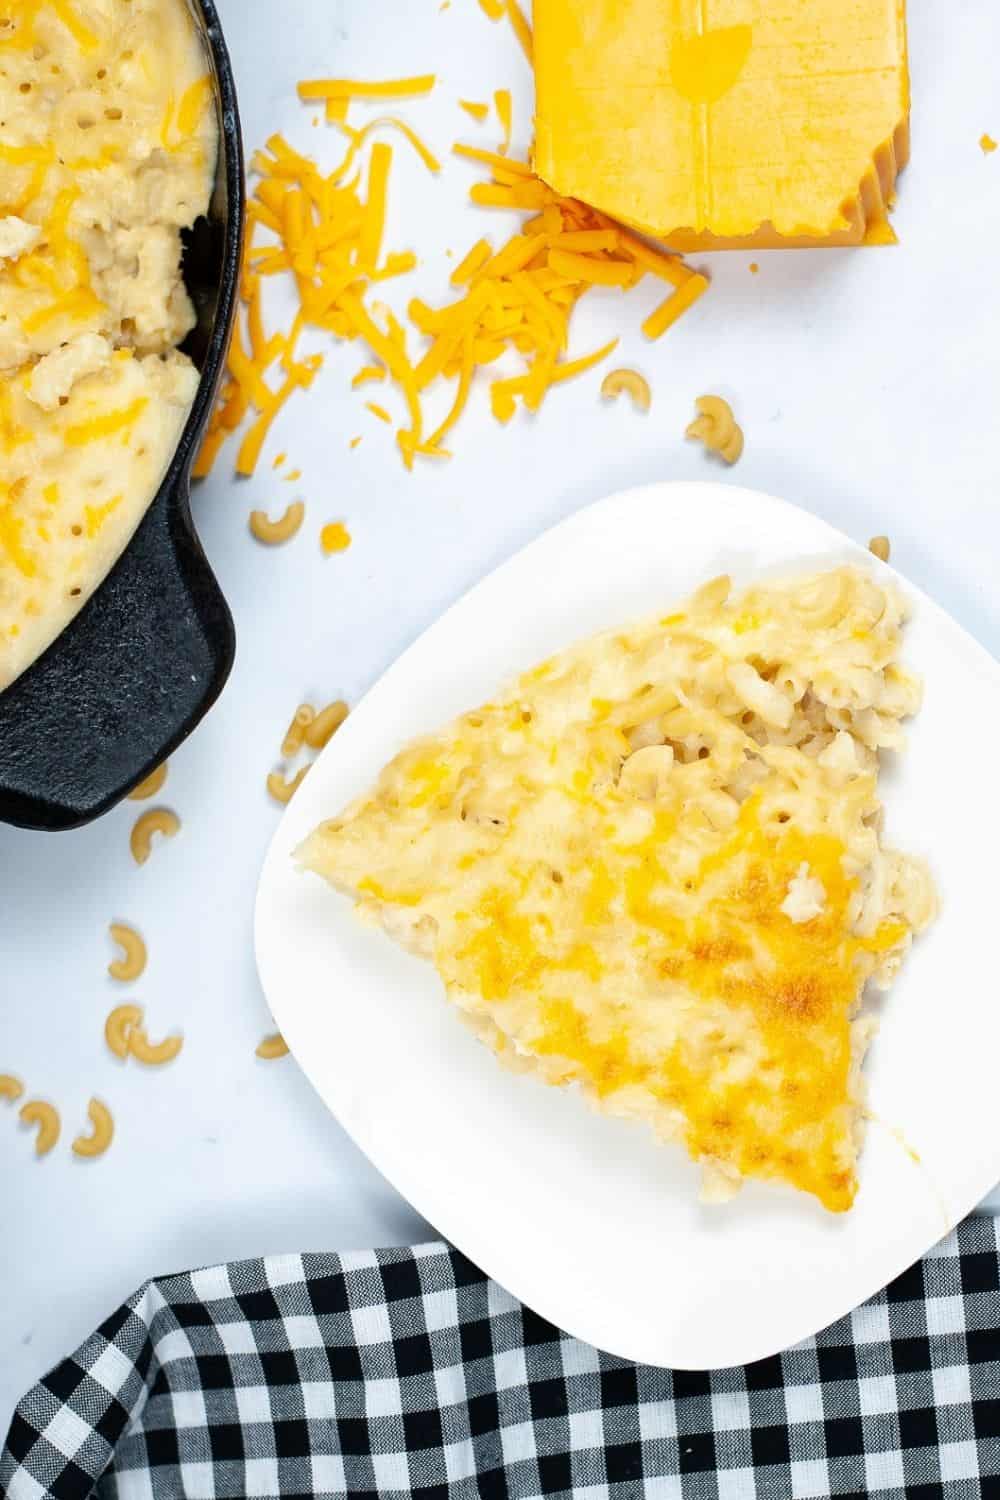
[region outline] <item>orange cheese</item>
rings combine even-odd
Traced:
[[[534,52],[537,98],[536,170],[558,193],[578,198],[624,222],[661,237],[680,250],[883,243],[894,239],[886,217],[898,173],[909,157],[909,93],[904,0],[794,0],[794,4],[758,0],[632,0],[626,8],[607,0],[534,0]]]

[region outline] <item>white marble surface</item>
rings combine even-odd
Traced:
[[[903,181],[896,221],[902,244],[894,251],[762,254],[757,277],[742,254],[713,258],[713,291],[659,346],[646,346],[637,331],[653,291],[593,296],[578,314],[573,346],[581,352],[622,331],[621,362],[644,369],[656,393],[650,417],[600,405],[594,376],[555,392],[541,418],[502,431],[491,422],[482,391],[455,437],[453,463],[404,475],[387,432],[348,389],[359,351],[332,348],[317,387],[288,410],[268,454],[284,447],[304,475],[297,487],[276,480],[266,462],[253,482],[228,480],[226,459],[194,499],[199,527],[237,618],[240,654],[219,707],[173,761],[165,801],[183,816],[183,834],[137,871],[127,851],[132,804],[89,829],[55,838],[0,828],[0,1064],[61,1105],[67,1138],[81,1128],[89,1095],[105,1096],[117,1115],[119,1138],[107,1159],[86,1165],[71,1158],[67,1142],[40,1164],[13,1120],[0,1121],[0,1286],[0,1426],[18,1394],[147,1276],[231,1256],[405,1241],[429,1230],[360,1157],[289,1061],[263,1065],[252,1052],[268,1024],[249,945],[256,872],[278,815],[262,789],[287,717],[301,697],[357,699],[407,642],[474,580],[550,523],[601,494],[656,478],[715,475],[703,453],[681,439],[696,394],[710,388],[733,399],[748,440],[735,480],[801,502],[856,537],[889,532],[896,563],[996,653],[1000,648],[997,404],[1000,399],[999,155],[984,158],[977,141],[985,129],[1000,137],[995,77],[1000,14],[992,0],[911,5],[915,158]],[[341,147],[295,100],[294,81],[320,72],[380,76],[437,70],[438,96],[406,104],[404,113],[443,154],[456,136],[495,144],[495,129],[470,123],[455,102],[513,86],[521,145],[530,131],[530,77],[512,39],[465,0],[440,13],[435,0],[220,0],[238,74],[249,146],[277,127],[332,164]],[[395,297],[446,291],[448,246],[458,254],[499,223],[464,203],[471,172],[452,159],[434,182],[399,148],[388,242],[420,251],[423,268]],[[102,1043],[102,1018],[122,993],[106,977],[108,920],[135,921],[150,941],[150,969],[137,989],[153,1033],[184,1027],[186,1048],[176,1066],[157,1074],[115,1064]],[[307,525],[289,548],[267,553],[248,537],[245,515],[254,503],[276,508],[299,492],[307,502]],[[346,519],[356,539],[347,554],[324,560],[316,536],[326,519]]]

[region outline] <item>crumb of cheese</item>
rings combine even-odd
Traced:
[[[345,525],[340,522],[330,523],[323,527],[320,537],[321,547],[325,555],[330,555],[344,551],[350,546],[352,538]]]

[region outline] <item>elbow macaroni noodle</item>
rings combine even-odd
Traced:
[[[311,767],[305,765],[292,780],[286,779],[282,773],[275,771],[269,774],[267,780],[267,789],[273,799],[283,805],[287,805],[292,799]]]
[[[299,754],[304,745],[315,751],[323,750],[349,715],[348,705],[340,699],[329,704],[318,713],[312,705],[307,703],[300,704],[286,732],[282,745],[282,754],[290,760]],[[290,802],[310,769],[309,765],[301,768],[294,777],[289,778],[283,770],[275,770],[268,775],[266,783],[268,792],[275,801],[284,806]]]
[[[606,376],[601,387],[601,395],[606,400],[615,400],[624,392],[631,396],[634,406],[645,413],[650,410],[652,398],[649,384],[639,372],[631,369],[616,369]]]
[[[33,1100],[24,1104],[18,1113],[22,1124],[37,1130],[35,1149],[37,1157],[45,1156],[54,1148],[59,1139],[61,1128],[59,1112],[50,1102],[39,1100]]]
[[[114,1055],[123,1060],[131,1056],[147,1066],[158,1066],[168,1063],[176,1058],[183,1046],[183,1037],[177,1035],[166,1038],[162,1043],[152,1044],[142,1024],[144,1016],[143,1008],[131,1003],[114,1008],[105,1021],[105,1039],[109,1048]]]
[[[297,709],[285,735],[281,748],[282,754],[289,758],[293,758],[302,748],[307,730],[314,721],[316,717],[315,709],[310,704],[301,704]]]
[[[744,434],[736,422],[730,405],[721,397],[710,395],[698,397],[695,403],[700,416],[686,428],[686,437],[699,440],[712,452],[718,454],[731,466],[742,456],[744,445]]]
[[[141,1024],[137,1024],[131,1028],[129,1036],[129,1053],[146,1066],[162,1066],[174,1060],[183,1048],[183,1037],[176,1035],[168,1037],[158,1044],[151,1043],[147,1034]]]
[[[874,537],[869,541],[868,550],[877,558],[884,563],[890,563],[891,546],[889,538],[883,534]]]
[[[165,838],[172,838],[179,832],[181,825],[180,820],[174,812],[164,808],[158,808],[142,814],[133,827],[130,838],[131,852],[137,864],[142,865],[148,860],[152,851],[152,839],[157,832]]]
[[[133,1028],[141,1023],[144,1013],[140,1006],[132,1004],[117,1006],[109,1015],[105,1023],[105,1039],[109,1048],[114,1055],[123,1060],[127,1058],[129,1054],[131,1032]]]
[[[342,700],[338,700],[326,706],[319,712],[305,731],[305,741],[310,748],[320,750],[324,748],[347,719],[349,712],[348,705]]]
[[[123,951],[123,957],[112,961],[108,966],[108,974],[118,982],[131,982],[140,977],[145,970],[147,959],[147,950],[143,939],[137,931],[125,924],[111,924],[109,929],[112,939]]]
[[[128,800],[141,801],[147,800],[158,794],[166,782],[168,771],[168,762],[164,763],[156,769],[131,792]]]
[[[90,1134],[77,1136],[72,1143],[72,1151],[78,1157],[92,1159],[103,1155],[111,1145],[114,1135],[114,1123],[110,1112],[105,1104],[96,1098],[92,1098],[88,1106],[88,1116],[92,1126]]]
[[[264,1060],[276,1060],[289,1054],[289,1048],[281,1035],[276,1033],[263,1039],[256,1049],[256,1056]]]
[[[0,1098],[9,1102],[14,1102],[24,1094],[24,1086],[20,1079],[8,1074],[0,1074]]]
[[[297,501],[289,505],[281,517],[275,521],[271,521],[266,512],[259,510],[252,511],[249,518],[249,529],[257,541],[268,546],[281,545],[291,540],[300,529],[304,519],[305,507],[303,502]]]

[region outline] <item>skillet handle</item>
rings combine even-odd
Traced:
[[[96,818],[112,807],[168,756],[215,702],[229,674],[236,650],[232,617],[195,533],[190,513],[191,442],[176,457],[153,503],[115,568],[50,650],[0,697],[0,819],[20,826],[51,831],[67,830]]]

